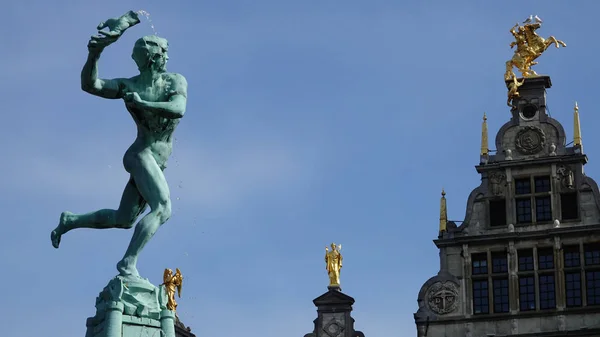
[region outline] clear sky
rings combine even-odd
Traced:
[[[467,196],[480,182],[473,166],[478,164],[482,113],[488,113],[491,148],[496,131],[509,119],[503,75],[505,61],[511,57],[509,28],[534,13],[545,20],[539,35],[553,35],[569,44],[564,50],[549,49],[538,61],[537,72],[552,75],[553,86],[547,93],[551,115],[562,122],[571,141],[573,101],[579,101],[585,152],[591,157],[586,174],[600,179],[599,116],[595,114],[599,85],[597,1],[302,1],[78,1],[14,0],[3,5],[0,63],[4,79],[0,84],[4,131],[0,135],[3,148],[0,182],[3,230],[0,236],[0,277],[2,336],[84,336],[86,318],[94,314],[95,296],[117,272],[115,267],[131,237],[132,230],[79,230],[64,235],[59,251],[51,247],[50,234],[62,211],[84,212],[117,206],[128,176],[122,167],[122,155],[135,137],[135,126],[120,100],[103,100],[80,91],[79,74],[87,53],[86,44],[99,22],[131,9],[148,11],[159,35],[170,40],[169,70],[185,75],[189,84],[188,110],[176,133],[175,151],[166,171],[173,197],[173,215],[144,250],[138,266],[142,275],[159,285],[163,269],[179,267],[186,277],[178,315],[199,337],[242,333],[245,337],[300,336],[312,331],[317,312],[311,300],[325,292],[328,280],[323,259],[325,245],[334,241],[343,244],[342,289],[357,300],[353,311],[357,328],[369,336],[410,336],[416,333],[413,318],[419,287],[439,270],[438,252],[431,240],[437,237],[440,189],[446,187],[450,220],[463,220]],[[106,50],[101,58],[100,75],[105,78],[134,76],[137,70],[130,56],[134,40],[153,31],[144,20]]]

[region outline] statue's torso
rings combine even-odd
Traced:
[[[127,107],[136,124],[138,131],[137,138],[127,151],[125,156],[132,155],[136,155],[144,151],[149,151],[160,166],[164,169],[167,161],[172,152],[173,135],[174,131],[179,123],[180,119],[172,119],[163,117],[153,112]],[[132,78],[125,82],[125,92],[137,92],[142,100],[150,102],[167,102],[172,94],[172,81],[175,75],[168,73],[164,73],[152,84],[141,82],[137,76]]]

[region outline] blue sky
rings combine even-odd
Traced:
[[[596,15],[600,8],[596,1],[559,2],[445,1],[131,1],[12,1],[4,6],[1,62],[5,79],[0,84],[5,125],[0,137],[4,153],[0,181],[3,233],[0,238],[2,304],[0,310],[5,336],[84,336],[86,317],[93,315],[96,295],[116,273],[115,264],[120,259],[133,232],[122,230],[77,230],[64,236],[59,251],[51,247],[49,235],[62,211],[84,212],[116,206],[128,177],[121,165],[121,157],[135,136],[134,126],[121,101],[102,100],[80,91],[79,74],[86,57],[86,42],[99,22],[131,9],[148,11],[158,32],[170,42],[169,70],[185,75],[190,86],[187,113],[177,131],[174,153],[166,173],[172,190],[173,216],[144,250],[138,266],[142,275],[159,285],[164,267],[179,267],[186,277],[178,315],[199,336],[214,336],[243,328],[245,336],[301,336],[312,330],[316,311],[311,301],[326,291],[327,279],[323,258],[324,246],[334,241],[342,244],[345,264],[342,273],[343,291],[357,299],[354,309],[356,327],[370,336],[409,336],[415,333],[412,315],[420,286],[439,270],[438,252],[431,240],[437,237],[440,189],[446,187],[450,219],[463,220],[468,193],[480,183],[473,166],[478,163],[482,112],[487,111],[491,141],[499,127],[509,119],[503,75],[505,61],[511,57],[509,28],[533,13],[545,20],[539,35],[553,35],[569,44],[564,50],[549,49],[539,60],[537,72],[551,75],[554,87],[547,93],[551,115],[561,121],[572,138],[572,107],[576,99],[580,107],[584,145],[590,160],[586,174],[599,178],[600,136],[594,131],[600,124],[595,108],[599,72]],[[130,56],[134,40],[153,31],[144,20],[103,53],[99,75],[106,78],[136,75],[136,67]]]

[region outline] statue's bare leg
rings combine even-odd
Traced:
[[[104,209],[84,214],[74,214],[70,212],[64,212],[61,214],[59,224],[51,233],[51,239],[53,247],[58,248],[61,240],[62,235],[73,229],[82,228],[104,229],[111,228],[122,228],[127,229],[132,228],[135,221],[139,215],[143,213],[146,207],[146,202],[138,191],[137,186],[131,177],[123,192],[118,210],[108,209]]]
[[[121,275],[126,276],[128,275],[139,276],[136,266],[138,257],[141,251],[147,243],[153,236],[161,225],[165,223],[171,216],[171,210],[170,191],[163,173],[152,155],[148,153],[140,153],[137,158],[138,162],[133,167],[131,172],[141,194],[148,204],[151,209],[137,224],[132,238],[123,259],[116,265]]]

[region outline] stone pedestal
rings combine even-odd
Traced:
[[[88,318],[86,323],[87,327],[86,337],[175,337],[175,312],[166,309],[167,297],[164,286],[158,287],[151,284],[147,279],[117,276],[109,282],[96,299],[96,312],[95,316]]]
[[[315,327],[313,332],[305,335],[305,337],[365,337],[362,332],[354,330],[354,320],[351,316],[352,306],[355,301],[353,298],[341,292],[341,288],[337,287],[328,287],[329,291],[313,300],[313,302],[317,308],[318,317],[314,322]]]

